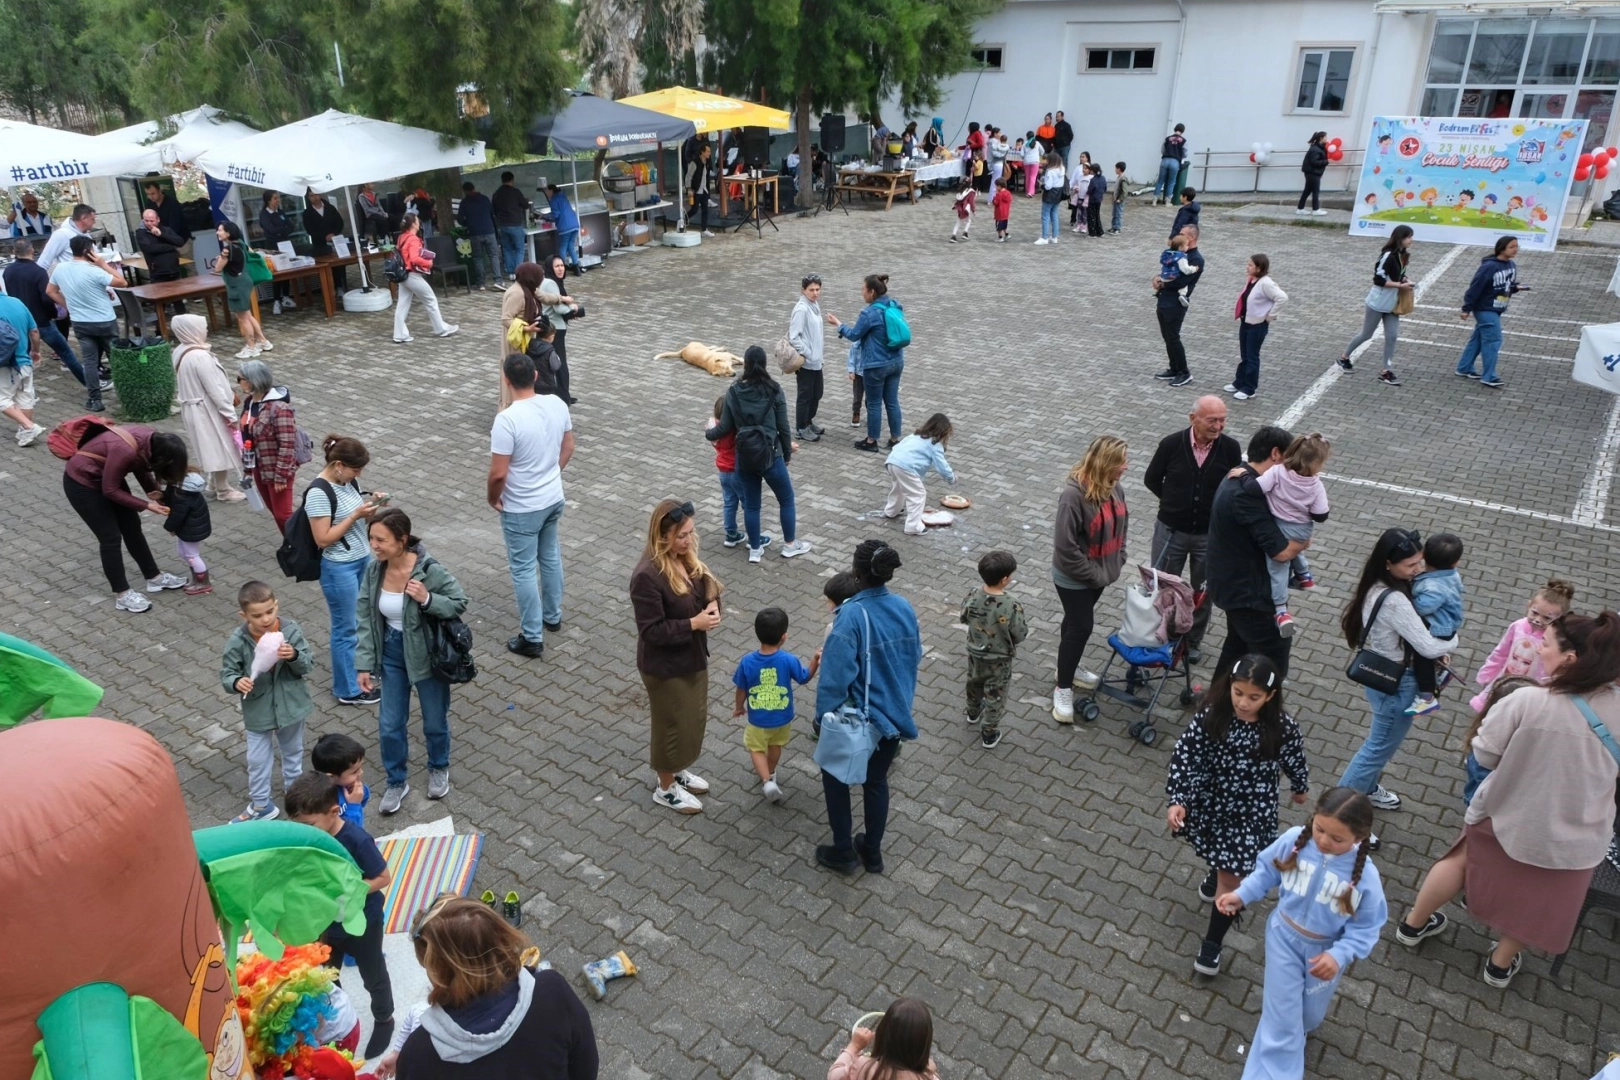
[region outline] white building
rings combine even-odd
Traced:
[[[1620,2],[1428,0],[1012,0],[978,26],[976,56],[984,66],[945,83],[944,132],[951,146],[962,143],[968,120],[997,125],[1016,137],[1040,125],[1042,113],[1062,109],[1077,133],[1070,160],[1087,149],[1111,176],[1113,161],[1125,160],[1131,179],[1151,183],[1159,162],[1161,141],[1176,123],[1185,124],[1192,167],[1188,182],[1203,191],[1286,190],[1299,187],[1299,160],[1311,134],[1321,129],[1345,141],[1345,166],[1358,166],[1372,116],[1385,115],[1577,118],[1590,120],[1588,147],[1620,140],[1620,123],[1608,132],[1620,75]],[[1247,159],[1254,142],[1274,144],[1272,164],[1258,171]],[[1340,166],[1323,179],[1326,190],[1346,185],[1346,168]]]

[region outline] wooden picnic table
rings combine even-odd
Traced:
[[[904,191],[912,203],[916,203],[916,188],[914,174],[911,170],[887,171],[866,171],[858,169],[844,169],[839,171],[837,187],[841,193],[856,193],[885,198],[885,210],[891,209],[895,197]]]
[[[199,299],[204,302],[210,327],[226,324],[229,306],[225,303],[225,283],[218,274],[200,274],[195,276],[160,282],[151,282],[135,286],[114,287],[116,291],[127,292],[142,302],[153,305],[156,311],[158,335],[167,338],[168,305],[178,302]],[[214,299],[220,298],[221,317],[217,325],[214,315]],[[258,317],[256,294],[253,303],[253,314]]]

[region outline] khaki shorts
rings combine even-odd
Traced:
[[[23,364],[14,367],[0,368],[0,409],[15,407],[25,410],[34,408],[36,401],[32,364]]]
[[[791,723],[765,729],[751,724],[745,724],[744,739],[745,748],[751,752],[764,753],[771,747],[785,746],[792,737],[792,728]]]

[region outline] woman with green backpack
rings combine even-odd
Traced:
[[[235,317],[245,346],[236,356],[240,359],[250,359],[273,349],[253,313],[253,300],[256,284],[249,274],[246,263],[247,253],[241,228],[234,222],[226,221],[216,227],[216,236],[221,246],[220,253],[214,264],[214,270],[224,281],[228,308]]]
[[[888,296],[888,275],[868,275],[864,280],[862,294],[867,305],[853,325],[845,325],[831,313],[826,316],[829,324],[837,328],[839,336],[858,344],[855,372],[863,380],[867,406],[867,437],[854,442],[855,449],[877,453],[883,411],[887,411],[890,438],[886,444],[890,449],[902,439],[902,415],[899,403],[899,386],[904,364],[904,349],[910,342],[910,331],[900,305]]]

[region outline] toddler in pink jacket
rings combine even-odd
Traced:
[[[1503,676],[1525,676],[1541,684],[1546,681],[1546,674],[1538,656],[1547,626],[1570,610],[1575,590],[1568,582],[1555,578],[1548,581],[1534,594],[1528,605],[1526,615],[1509,626],[1500,641],[1481,666],[1475,679],[1483,688],[1469,703],[1476,713],[1483,709],[1492,683]]]

